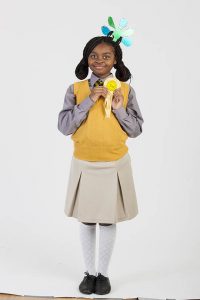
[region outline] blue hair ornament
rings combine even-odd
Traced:
[[[108,24],[115,30],[111,30],[106,26],[102,26],[101,29],[102,33],[107,36],[111,36],[114,42],[121,42],[126,46],[131,46],[133,42],[132,41],[132,40],[128,37],[134,33],[133,29],[129,28],[127,28],[127,24],[128,24],[127,20],[123,18],[121,19],[120,20],[118,27],[115,26],[113,19],[110,15],[108,18]]]

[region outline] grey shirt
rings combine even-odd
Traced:
[[[74,93],[74,88],[72,83],[68,88],[65,95],[64,100],[63,109],[59,112],[58,119],[58,130],[66,136],[74,133],[78,129],[81,124],[87,117],[90,109],[95,103],[88,97],[83,100],[80,104],[76,104],[76,101]],[[122,128],[127,134],[131,138],[136,137],[142,133],[142,125],[144,121],[139,108],[136,97],[136,94],[133,88],[129,85],[130,89],[129,90],[128,101],[126,109],[123,106],[117,109],[112,109],[112,111]],[[92,72],[90,79],[90,88],[91,90],[94,84],[99,78]],[[111,73],[108,77],[114,76]],[[107,78],[104,78],[103,81]]]

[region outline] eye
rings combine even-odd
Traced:
[[[91,58],[93,59],[97,57],[96,56],[95,54],[91,54],[90,57]]]
[[[111,58],[109,55],[105,55],[104,58],[105,59],[107,60]]]

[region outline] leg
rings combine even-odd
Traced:
[[[80,237],[82,248],[83,255],[86,271],[91,275],[96,275],[95,264],[96,241],[96,223],[89,223],[89,225],[88,225],[82,222],[80,222]]]
[[[107,276],[107,272],[112,253],[116,237],[116,224],[111,224],[107,223],[101,224],[103,223],[99,223],[100,227],[99,225],[99,256],[97,273],[101,273],[102,275]]]

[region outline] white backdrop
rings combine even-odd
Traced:
[[[107,24],[107,18],[110,14],[117,23],[122,16],[128,19],[130,27],[134,28],[133,46],[128,48],[122,45],[125,63],[134,75],[132,82],[144,120],[142,135],[135,139],[128,139],[129,152],[131,157],[139,209],[139,215],[130,221],[117,223],[117,238],[109,269],[112,291],[107,297],[195,298],[200,296],[199,278],[200,274],[199,254],[200,250],[199,185],[200,168],[199,161],[199,75],[200,61],[199,56],[200,34],[199,13],[200,1],[135,0],[67,1],[27,0],[0,1],[0,66],[1,80],[0,99],[1,103],[0,116],[0,184],[0,292],[16,293],[22,295],[67,296],[84,296],[78,292],[78,286],[83,277],[84,268],[79,236],[78,220],[64,216],[64,203],[70,164],[73,151],[73,145],[70,136],[64,136],[57,129],[58,114],[62,107],[67,87],[76,80],[74,69],[82,57],[82,51],[87,41],[94,36],[101,35],[100,27]]]

